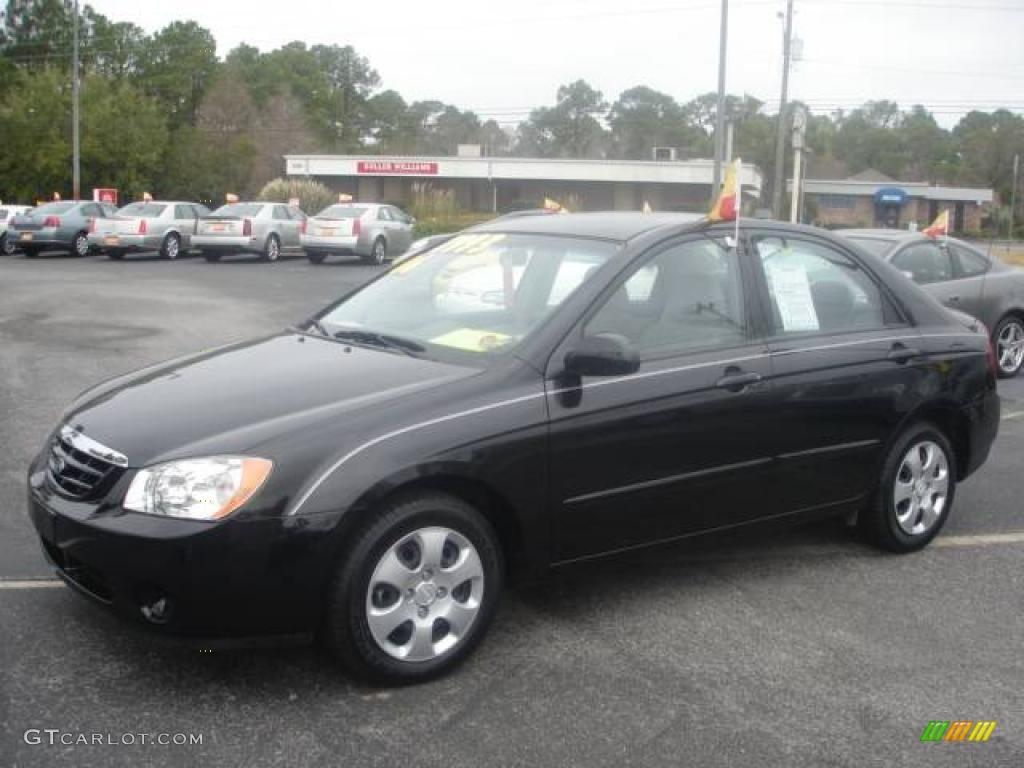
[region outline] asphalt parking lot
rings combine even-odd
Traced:
[[[1003,384],[1002,431],[987,466],[960,488],[953,517],[934,546],[911,556],[884,555],[856,541],[839,522],[654,550],[567,570],[545,583],[507,593],[498,620],[478,652],[453,675],[428,685],[394,691],[362,688],[302,640],[244,645],[171,643],[137,630],[84,602],[54,579],[41,556],[24,504],[24,468],[73,395],[102,379],[166,358],[280,329],[375,273],[354,261],[314,266],[301,259],[268,264],[239,259],[222,261],[45,257],[31,260],[19,255],[0,259],[0,700],[0,766],[103,765],[557,766],[682,765],[763,766],[1024,765],[1024,507],[1020,502],[1024,456],[1024,378]],[[202,734],[202,745],[72,744],[26,743],[30,728],[76,734]],[[988,743],[920,743],[929,720],[997,720]]]

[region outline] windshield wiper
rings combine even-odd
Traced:
[[[320,321],[314,318],[309,321],[310,327],[316,330],[324,336],[330,337],[331,335],[326,329],[320,322]]]
[[[361,344],[397,350],[405,354],[414,355],[425,352],[426,348],[417,342],[397,336],[364,330],[344,329],[332,333],[334,338],[351,341]]]

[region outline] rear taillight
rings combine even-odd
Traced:
[[[96,224],[96,218],[89,218],[87,221],[87,232],[91,233],[95,232]]]
[[[47,216],[44,221],[43,226],[46,228],[60,228],[60,221],[59,217],[55,216]]]
[[[357,236],[361,234],[361,219],[357,218],[353,221],[352,234]]]
[[[246,218],[243,222],[243,236],[252,236],[252,223],[251,219]]]
[[[148,225],[146,219],[140,219],[138,227],[138,234],[143,235],[147,234],[148,230]]]

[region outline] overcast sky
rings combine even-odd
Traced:
[[[132,21],[151,33],[175,20],[193,19],[214,32],[220,56],[243,41],[267,51],[296,39],[312,44],[350,44],[369,59],[381,76],[382,88],[395,88],[409,101],[432,97],[507,123],[522,119],[531,107],[553,103],[558,85],[583,77],[610,100],[632,85],[646,84],[684,101],[717,87],[719,8],[718,0],[398,0],[359,3],[334,0],[291,0],[269,3],[256,0],[177,0],[160,4],[135,0],[91,0],[93,7],[116,21]],[[1024,113],[1024,0],[796,0],[794,33],[802,42],[802,58],[792,74],[790,94],[821,110],[853,106],[869,98],[891,98],[905,105],[925,103],[947,127],[971,108],[990,109],[1000,105]],[[785,0],[730,0],[727,90],[777,102],[781,75],[782,27],[776,15],[785,8]]]

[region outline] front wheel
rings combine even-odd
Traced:
[[[106,253],[109,259],[119,261],[124,259],[125,253],[124,251],[114,250],[110,250]]]
[[[219,261],[221,257],[221,253],[216,252],[207,251],[202,254],[205,260],[210,263],[215,263]]]
[[[1018,316],[1009,316],[1000,321],[993,334],[993,342],[997,358],[998,374],[1000,378],[1012,378],[1019,373],[1024,362],[1024,322]]]
[[[403,684],[425,680],[445,672],[464,659],[483,636],[495,612],[502,586],[503,562],[495,531],[481,514],[460,499],[444,494],[431,492],[412,495],[387,505],[354,537],[342,560],[327,601],[322,636],[326,644],[355,674],[379,682]]]
[[[933,424],[925,422],[911,427],[893,444],[886,458],[880,483],[861,521],[864,531],[874,543],[887,550],[902,553],[916,551],[926,546],[939,532],[950,514],[955,495],[957,474],[955,455],[946,436]]]

